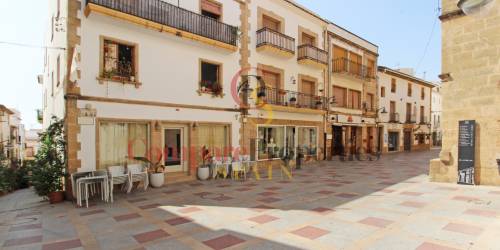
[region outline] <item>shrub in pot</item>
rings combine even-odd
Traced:
[[[64,188],[63,183],[63,179],[67,176],[66,169],[66,144],[64,134],[64,125],[63,120],[59,120],[54,117],[52,119],[52,124],[48,127],[46,131],[40,134],[40,148],[35,157],[35,161],[32,170],[32,183],[37,194],[46,198],[48,198],[51,203],[61,202],[64,197],[63,192]]]
[[[197,174],[198,178],[201,180],[207,180],[210,176],[210,166],[211,156],[210,152],[205,145],[202,148],[202,157],[203,163],[202,165],[198,167]]]
[[[149,181],[151,186],[155,188],[159,188],[163,186],[165,181],[165,168],[166,167],[161,164],[162,163],[163,155],[160,155],[158,160],[156,162],[152,162],[152,161],[145,157],[136,157],[133,159],[147,163],[149,175]]]

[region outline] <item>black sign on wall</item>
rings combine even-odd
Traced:
[[[474,120],[470,120],[466,121],[460,121],[459,124],[458,152],[458,184],[474,185],[474,177],[475,155],[475,138],[476,124]]]

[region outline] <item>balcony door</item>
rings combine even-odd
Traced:
[[[392,101],[390,103],[390,121],[395,122],[396,120],[396,102]]]
[[[333,61],[334,72],[346,72],[347,70],[347,57],[348,55],[347,50],[342,48],[338,46],[334,46],[334,53],[333,51],[334,63]]]
[[[280,104],[282,100],[280,92],[281,88],[280,79],[280,75],[281,74],[268,71],[262,71],[263,73],[263,79],[266,86],[266,98],[268,103],[271,104]]]
[[[411,103],[407,103],[406,106],[406,122],[409,123],[411,122],[412,112],[412,105]]]
[[[357,75],[359,75],[361,74],[362,56],[355,53],[351,52],[349,53],[350,61],[350,73]]]
[[[265,14],[262,18],[262,24],[263,28],[267,28],[278,32],[282,31],[280,29],[281,25],[280,21],[277,20],[268,16],[265,16]]]
[[[315,46],[315,37],[312,36],[305,33],[302,33],[302,38],[301,45],[308,45]]]
[[[306,80],[302,80],[300,104],[301,106],[309,108],[313,108],[315,106],[314,101],[314,97],[316,93],[315,86],[315,82]]]

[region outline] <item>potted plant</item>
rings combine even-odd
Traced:
[[[152,161],[145,157],[134,157],[134,159],[143,162],[147,164],[148,168],[149,175],[150,185],[155,188],[159,188],[163,186],[165,181],[165,166],[161,164],[162,162],[163,156],[164,155],[160,154],[159,158],[156,162],[152,162]]]
[[[214,84],[213,82],[212,89],[212,95],[215,96],[221,96],[223,91],[223,89],[221,85],[222,84],[220,84],[216,82]]]
[[[66,145],[64,133],[64,125],[63,120],[59,120],[54,117],[51,125],[47,128],[46,132],[40,134],[40,148],[35,158],[34,166],[32,169],[32,183],[37,194],[44,197],[47,197],[52,204],[63,201],[64,197],[63,189],[64,191],[63,178],[67,177],[66,168]]]
[[[206,180],[209,178],[210,174],[210,166],[211,156],[210,152],[205,145],[202,148],[202,159],[203,163],[200,167],[199,165],[197,173],[199,179],[202,180]]]
[[[289,100],[289,102],[291,106],[295,106],[297,101],[297,98],[294,96],[292,96]]]

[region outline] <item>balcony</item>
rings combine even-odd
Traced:
[[[408,124],[416,124],[416,119],[417,121],[416,115],[412,114],[408,114],[406,115],[406,119],[405,123]]]
[[[299,109],[307,109],[324,111],[327,110],[328,105],[327,100],[325,97],[307,94],[303,93],[268,87],[259,87],[258,90],[259,96],[266,96],[264,97],[260,97],[258,101],[258,105],[266,104],[284,107]]]
[[[420,117],[420,123],[418,124],[422,125],[426,125],[429,124],[429,120],[428,122],[427,117],[423,116]]]
[[[295,39],[268,28],[263,28],[257,31],[257,51],[265,52],[269,52],[285,56],[286,57],[292,57],[295,53]]]
[[[36,110],[37,114],[37,120],[39,123],[43,123],[43,111],[39,109]]]
[[[399,123],[400,121],[399,113],[390,113],[389,116],[389,122],[392,123]]]
[[[118,18],[156,30],[173,34],[180,37],[183,37],[234,51],[237,51],[238,28],[218,21],[214,19],[176,6],[160,0],[85,0],[86,7],[85,12],[87,16],[92,12],[96,12]]]
[[[303,44],[305,45],[300,45],[298,48],[298,59],[297,59],[299,63],[307,65],[311,65],[322,69],[327,67],[328,63],[328,52],[320,49],[314,46],[307,44]]]
[[[375,77],[375,73],[373,69],[364,65],[350,60],[346,58],[337,58],[339,59],[334,59],[333,64],[333,73],[343,74],[347,74],[352,75],[359,78],[368,79],[374,79]]]

